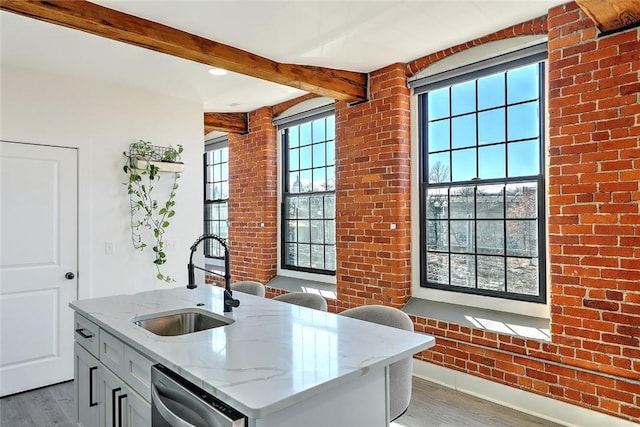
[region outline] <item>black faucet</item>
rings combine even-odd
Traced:
[[[190,249],[190,255],[188,267],[188,289],[194,289],[198,286],[195,283],[195,268],[224,278],[225,286],[223,308],[224,312],[231,312],[233,307],[238,307],[240,303],[238,300],[233,298],[230,286],[230,279],[229,254],[226,240],[214,234],[205,234],[199,237],[198,237]],[[201,241],[211,239],[217,241],[224,249],[225,270],[224,275],[198,267],[195,267],[193,263],[193,256],[196,249]]]

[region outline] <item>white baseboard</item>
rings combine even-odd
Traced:
[[[501,405],[557,423],[568,426],[585,427],[638,427],[638,424],[588,409],[532,393],[446,368],[437,365],[414,359],[413,374],[418,377]]]

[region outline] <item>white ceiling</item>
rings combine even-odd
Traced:
[[[372,71],[396,62],[407,62],[433,52],[480,37],[509,26],[546,14],[549,8],[567,2],[555,0],[322,0],[233,0],[225,1],[185,0],[100,0],[95,3],[167,25],[282,62],[320,66],[364,72]],[[0,12],[0,63],[72,76],[112,82],[202,102],[204,111],[251,111],[262,106],[275,104],[302,95],[303,91],[232,73],[218,77],[209,75],[207,66],[5,12]]]

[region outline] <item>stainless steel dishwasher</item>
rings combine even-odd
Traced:
[[[151,375],[152,385],[152,427],[247,427],[248,423],[247,418],[241,413],[159,363],[152,367]]]

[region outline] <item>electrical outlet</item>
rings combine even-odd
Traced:
[[[390,225],[390,229],[393,230],[397,229],[396,228],[396,224],[395,223],[391,223]]]

